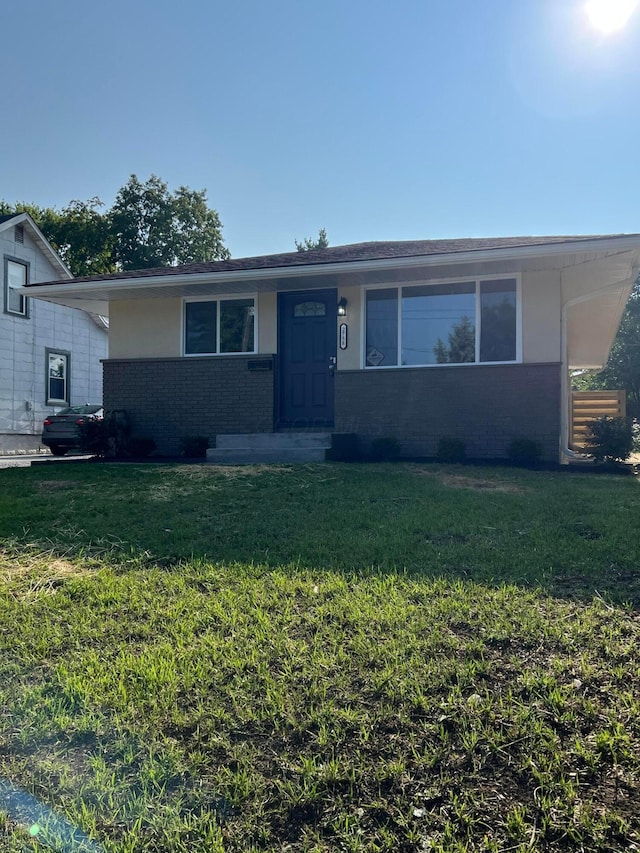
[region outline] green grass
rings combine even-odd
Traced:
[[[204,466],[60,465],[0,471],[0,850],[46,850],[2,801],[2,779],[29,792],[111,853],[147,851],[433,851],[628,850],[640,844],[640,603],[638,530],[640,485],[635,478],[416,465],[333,465],[227,470]]]

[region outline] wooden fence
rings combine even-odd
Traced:
[[[624,417],[626,413],[626,391],[587,391],[581,392],[573,391],[572,396],[570,433],[571,437],[571,448],[578,451],[584,449],[589,422],[604,416],[615,417]]]

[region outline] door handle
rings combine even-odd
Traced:
[[[337,365],[337,357],[335,356],[330,356],[329,361],[329,371],[332,376],[336,369]]]

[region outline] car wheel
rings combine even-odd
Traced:
[[[50,446],[51,453],[55,456],[64,456],[67,452],[67,448],[55,445]]]

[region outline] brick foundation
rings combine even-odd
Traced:
[[[543,364],[439,367],[337,372],[335,377],[336,397],[336,432],[357,433],[365,445],[374,437],[393,436],[401,443],[403,456],[436,456],[439,438],[456,437],[464,440],[468,457],[503,458],[513,437],[534,439],[542,445],[544,459],[558,461],[560,428],[560,364]]]
[[[377,436],[393,436],[401,442],[403,456],[435,456],[440,437],[458,437],[465,442],[468,457],[503,458],[513,437],[531,438],[541,443],[545,460],[557,461],[560,430],[560,364],[543,364],[414,368],[338,372],[335,377],[336,408],[335,432],[356,433],[365,445]],[[123,409],[129,413],[134,435],[154,438],[161,454],[178,454],[182,437],[189,435],[207,435],[213,445],[216,434],[274,432],[274,370],[249,370],[249,362],[266,359],[262,355],[208,358],[118,359],[104,361],[104,401],[106,410]]]
[[[208,435],[212,447],[217,433],[274,432],[274,370],[249,370],[249,362],[272,360],[270,356],[252,355],[210,358],[120,359],[105,360],[104,365],[104,404],[106,410],[123,409],[129,414],[134,436],[154,438],[160,454],[178,455],[181,438],[190,435]]]

